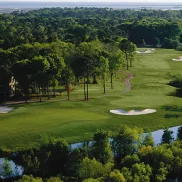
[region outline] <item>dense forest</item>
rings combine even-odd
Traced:
[[[121,10],[90,8],[76,8],[72,9],[66,8],[53,8],[51,9],[42,9],[25,13],[23,12],[14,12],[11,14],[1,14],[0,17],[0,73],[0,92],[1,100],[6,100],[11,98],[9,96],[16,95],[16,99],[22,99],[22,96],[28,99],[30,93],[34,94],[39,93],[39,95],[45,94],[49,97],[49,86],[53,87],[54,97],[56,85],[64,85],[68,95],[68,100],[71,88],[71,84],[78,84],[80,80],[84,80],[84,87],[85,91],[84,96],[88,100],[88,90],[85,83],[90,83],[90,78],[93,77],[93,83],[97,83],[96,77],[99,77],[105,84],[106,75],[110,74],[112,89],[112,77],[116,71],[122,67],[129,69],[135,56],[136,45],[144,47],[157,47],[174,48],[178,50],[182,50],[181,41],[181,21],[182,11],[165,11],[143,10],[139,11],[129,10]],[[9,81],[13,76],[18,84],[9,90]],[[104,85],[104,93],[106,92]]]
[[[164,11],[144,10],[140,11],[126,10],[98,9],[98,8],[82,8],[68,9],[54,8],[52,9],[43,9],[36,11],[31,11],[27,13],[17,13],[15,12],[9,15],[0,15],[1,30],[0,41],[1,48],[6,49],[17,46],[21,44],[38,42],[41,43],[46,43],[54,42],[58,39],[65,42],[70,42],[76,44],[92,41],[98,39],[105,43],[118,41],[122,38],[125,37],[137,45],[142,44],[143,38],[147,45],[155,45],[159,43],[164,44],[166,39],[179,40],[181,34],[180,30],[182,11]]]

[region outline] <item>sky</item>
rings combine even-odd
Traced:
[[[143,2],[147,3],[147,2],[151,3],[149,2],[162,3],[176,3],[174,2],[182,3],[182,0],[0,0],[0,2],[39,2],[37,1],[42,2]]]

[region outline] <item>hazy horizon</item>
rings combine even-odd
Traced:
[[[120,3],[124,2],[125,3],[147,3],[145,4],[150,3],[168,3],[172,4],[177,3],[182,3],[182,0],[174,0],[172,3],[171,0],[147,0],[149,1],[143,0],[112,0],[114,1],[110,0],[86,0],[88,1],[82,0],[51,0],[53,1],[49,0],[37,0],[39,1],[35,0],[10,0],[6,1],[4,0],[0,0],[0,2],[7,2],[5,3],[12,2],[35,2],[33,3],[38,2],[49,2],[47,3],[62,2],[66,3],[69,2],[79,2],[77,3],[81,2],[88,3],[86,2],[90,3],[91,2],[98,3],[102,2],[102,3],[106,2],[107,3],[118,3],[116,2]]]
[[[93,8],[91,7],[102,8],[123,9],[133,9],[138,10],[143,8],[144,7],[148,9],[153,9],[158,10],[156,9],[167,10],[182,10],[182,0],[177,0],[173,2],[172,2],[168,0],[158,0],[160,1],[152,0],[148,1],[140,0],[128,0],[130,1],[122,0],[112,0],[114,1],[108,0],[99,0],[101,1],[91,0],[86,1],[82,0],[66,0],[68,1],[62,0],[52,0],[54,1],[48,0],[10,0],[6,1],[4,0],[0,0],[0,13],[2,13],[3,9],[32,9],[49,8],[58,7],[63,8],[67,7],[69,8],[82,7],[86,7]]]

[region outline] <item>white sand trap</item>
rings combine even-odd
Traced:
[[[149,114],[154,113],[157,111],[154,109],[146,109],[144,110],[133,110],[126,112],[128,111],[122,110],[110,110],[111,113],[119,115],[138,115]]]
[[[0,114],[4,114],[8,113],[14,109],[14,108],[9,107],[5,106],[0,106]]]
[[[174,61],[182,61],[182,56],[177,59],[171,59]]]
[[[141,54],[142,54],[155,53],[153,52],[157,49],[146,49],[148,50],[144,50],[136,51],[136,53]]]

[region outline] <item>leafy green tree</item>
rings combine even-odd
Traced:
[[[63,69],[62,76],[64,81],[62,82],[64,83],[67,94],[68,100],[70,100],[71,85],[71,81],[74,79],[74,75],[71,69],[67,66]]]
[[[126,182],[126,180],[123,175],[122,172],[121,174],[119,170],[115,170],[113,171],[109,174],[109,177],[104,181],[109,182]]]
[[[171,151],[172,151],[174,158],[172,164],[171,162],[171,167],[169,173],[170,178],[175,180],[177,177],[180,181],[182,178],[182,173],[181,175],[182,167],[182,153],[181,142],[179,141],[174,141],[176,142],[172,142],[170,146],[169,146]]]
[[[11,69],[13,65],[17,60],[16,60],[18,56],[15,54],[14,54],[12,50],[4,50],[0,48],[0,62],[1,68],[3,67],[6,72],[10,74],[12,73],[12,70]]]
[[[49,61],[50,67],[47,74],[51,75],[50,76],[49,80],[50,79],[51,80],[53,88],[54,93],[54,97],[56,96],[55,92],[56,82],[58,82],[58,80],[60,80],[62,75],[62,71],[65,67],[66,66],[64,61],[63,57],[59,57],[58,54],[51,54],[47,56],[47,60]],[[48,84],[49,86],[49,83]]]
[[[84,57],[76,57],[74,61],[72,62],[71,66],[77,80],[80,80],[78,79],[83,78],[84,86],[84,99],[87,100],[88,90],[87,90],[86,89],[86,76],[87,78],[87,87],[89,82],[88,77],[89,76],[87,70],[88,72],[87,62],[88,64],[88,58]],[[88,86],[87,88],[88,89]]]
[[[161,182],[166,180],[167,179],[167,175],[168,173],[167,166],[166,168],[162,162],[161,165],[159,169],[158,169],[156,174],[154,176],[154,180],[157,182]]]
[[[81,162],[87,155],[87,151],[86,150],[81,148],[82,149],[76,149],[70,152],[68,158],[67,162],[66,163],[66,171],[67,173],[72,175],[73,177],[77,177],[78,175],[78,169]]]
[[[137,48],[135,44],[131,43],[131,50],[134,50],[129,53],[129,57],[130,67],[132,67],[132,64],[135,59],[136,53],[136,48]]]
[[[65,166],[68,159],[69,151],[69,146],[67,142],[65,140],[61,139],[61,140],[54,142],[56,141],[51,142],[48,144],[41,147],[37,154],[38,157],[40,162],[40,169],[42,176],[54,176],[61,172],[64,172],[65,170]]]
[[[66,144],[66,141],[61,139],[57,140],[52,140],[52,139],[48,141],[48,143],[43,144],[38,148],[23,152],[20,156],[21,156],[24,169],[25,173],[27,174],[31,174],[36,176],[40,176],[44,178],[47,178],[51,176],[55,176],[60,173],[64,173],[65,171],[66,164],[68,160],[69,152],[69,146],[67,142]]]
[[[24,168],[25,173],[30,174],[37,174],[37,173],[40,169],[40,162],[37,156],[35,156],[35,152],[33,150],[29,150],[31,151],[22,155],[22,162],[25,169]]]
[[[97,130],[97,131],[94,135],[94,143],[91,150],[91,156],[103,164],[105,164],[109,162],[113,162],[113,155],[109,140],[109,133],[107,131],[101,130]]]
[[[113,76],[116,71],[119,70],[119,69],[123,63],[123,56],[121,52],[112,52],[114,53],[110,54],[109,59],[109,70],[111,78],[111,89],[113,89]]]
[[[83,42],[86,41],[87,37],[88,37],[87,30],[87,26],[77,25],[75,26],[69,30],[68,28],[68,33],[70,30],[70,33],[74,35],[76,38],[77,39],[72,39],[74,43],[78,44]]]
[[[56,97],[56,87],[59,86],[59,81],[54,77],[50,81],[48,84],[50,84],[52,86],[53,89],[52,90],[53,90],[53,97]],[[50,97],[48,92],[48,99],[51,99],[49,98]],[[49,91],[48,91],[49,92]]]
[[[142,161],[146,164],[151,164],[151,157],[153,150],[154,149],[150,146],[145,146],[144,144],[144,146],[140,148],[138,152],[138,156],[140,157],[140,161]]]
[[[84,78],[84,91],[85,99],[88,100],[89,96],[88,97],[89,91],[88,85],[90,81],[89,82],[89,77],[90,77],[95,74],[96,74],[99,66],[99,61],[98,61],[100,57],[100,52],[98,48],[97,49],[97,44],[94,42],[89,42],[91,43],[82,42],[77,49],[77,54],[75,55],[77,59],[75,60],[80,60],[78,61],[83,63],[81,65],[80,63],[80,68],[77,68],[78,66],[79,65],[75,66],[76,62],[75,63],[75,64],[73,63],[75,69],[73,69],[77,72],[76,76],[77,74],[79,77],[81,72],[81,76],[85,77]],[[85,78],[86,80],[86,89],[85,86]],[[79,71],[79,75],[78,73]]]
[[[32,76],[31,61],[26,59],[26,60],[19,61],[14,64],[12,68],[12,71],[15,78],[18,82],[20,88],[22,88],[24,93],[26,96],[26,104],[29,96],[29,89],[32,82]]]
[[[130,67],[131,65],[131,61],[133,58],[134,54],[136,50],[136,45],[129,41],[130,40],[124,39],[119,43],[119,48],[122,50],[125,55],[126,67],[127,71],[129,67],[129,60],[130,62]]]
[[[20,182],[43,182],[43,180],[42,179],[38,177],[34,178],[32,175],[28,176],[29,175],[23,175],[23,177],[19,180],[17,181]]]
[[[173,136],[173,131],[168,130],[170,129],[165,129],[162,136],[161,143],[168,143],[168,144],[174,139]]]
[[[182,51],[182,44],[180,43],[176,48],[177,51]]]
[[[174,74],[169,74],[169,78],[171,81],[170,80],[169,85],[177,88],[181,88],[182,86],[182,79],[181,75],[176,74],[172,75]]]
[[[123,26],[124,26],[126,31],[129,29],[128,33],[129,37],[128,37],[130,41],[134,42],[136,44],[141,44],[141,43],[144,38],[146,42],[150,45],[155,45],[156,47],[156,37],[159,38],[162,45],[164,44],[166,36],[169,39],[174,40],[179,39],[180,32],[180,28],[178,24],[174,22],[171,22],[161,17],[161,18],[148,17],[144,17],[136,21],[132,21],[132,23],[125,22]],[[166,28],[169,31],[165,32]]]
[[[48,179],[46,179],[46,182],[64,182],[58,177],[51,177]]]
[[[152,157],[153,161],[152,160],[150,164],[153,168],[156,167],[156,169],[161,167],[161,163],[164,163],[164,167],[168,167],[168,170],[171,166],[172,162],[174,158],[173,154],[171,150],[165,147],[165,145],[161,145],[163,146],[158,146],[156,149],[155,147],[152,153]]]
[[[94,159],[90,160],[90,159],[86,157],[87,158],[83,159],[78,170],[79,176],[82,180],[91,178],[96,179],[98,178],[107,176],[110,172],[112,167],[113,167],[113,164],[112,163],[108,163],[104,165],[103,165],[99,162]]]
[[[153,180],[156,181],[164,181],[161,179],[165,179],[173,167],[172,168],[174,161],[174,156],[172,150],[167,146],[169,145],[160,145],[162,146],[158,146],[154,148],[151,147],[151,146],[146,147],[149,149],[147,151],[146,149],[144,150],[140,149],[139,155],[141,160],[142,161],[146,164],[150,165],[152,167],[153,171],[152,170],[153,176]],[[157,180],[155,179],[158,178]],[[150,150],[149,148],[150,147]]]
[[[144,138],[144,139],[142,143],[143,145],[148,146],[154,147],[154,145],[155,143],[151,133],[148,133]]]
[[[101,55],[99,62],[100,62],[99,71],[100,71],[103,82],[104,91],[104,95],[106,92],[106,80],[107,74],[109,70],[109,68],[108,59],[102,56]]]
[[[101,178],[96,179],[91,178],[83,180],[83,182],[104,182],[104,180],[105,179]]]
[[[117,135],[113,137],[112,146],[115,156],[120,157],[125,157],[126,155],[130,155],[137,151],[137,143],[139,139],[139,131],[135,129],[131,129],[126,126],[127,125],[122,125]]]
[[[175,39],[165,38],[164,41],[163,47],[165,48],[172,49],[176,49],[180,44],[179,40]]]
[[[143,164],[145,163],[137,163],[139,164],[135,164],[130,168],[125,168],[127,167],[122,168],[122,170],[121,171],[126,179],[127,182],[134,182],[132,181],[139,182],[148,182],[152,181],[150,180],[152,173],[152,168],[148,165]]]
[[[140,159],[138,155],[136,154],[132,154],[134,155],[127,155],[126,157],[122,158],[121,163],[122,166],[129,168],[133,167],[131,166],[137,163],[140,163]]]
[[[31,64],[33,72],[33,77],[35,82],[38,84],[39,88],[40,102],[42,101],[41,97],[43,93],[43,91],[47,84],[49,79],[48,75],[48,71],[50,67],[50,63],[48,62],[47,58],[46,58],[42,56],[36,56],[32,59]]]

